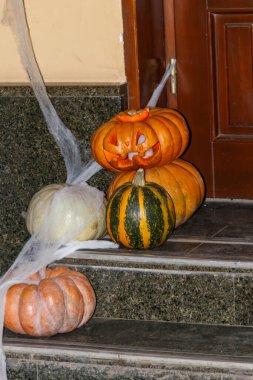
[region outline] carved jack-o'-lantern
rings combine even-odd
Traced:
[[[101,126],[94,134],[91,141],[91,147],[95,160],[101,165],[109,170],[114,172],[134,170],[140,168],[150,168],[167,164],[182,155],[189,141],[189,132],[185,121],[179,112],[170,109],[156,108],[149,109],[133,110],[122,112]]]

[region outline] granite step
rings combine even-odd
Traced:
[[[113,250],[80,251],[61,261],[61,264],[83,272],[88,276],[93,285],[97,295],[97,303],[96,316],[104,318],[117,318],[143,320],[152,320],[185,323],[196,323],[253,326],[253,202],[231,202],[207,201],[188,223],[177,229],[173,235],[164,246],[156,250],[144,251],[133,251],[121,248]]]
[[[5,329],[4,334],[4,348],[7,358],[9,380],[19,379],[34,380],[94,379],[103,380],[133,379],[137,380],[174,379],[242,380],[253,378],[253,328],[233,326],[184,324],[161,322],[114,319],[93,318],[86,326],[67,334],[61,334],[48,338],[34,338],[26,336],[16,335]]]
[[[87,326],[76,330],[68,334],[60,334],[50,338],[39,339],[26,336],[16,335],[5,329],[4,346],[7,357],[9,379],[41,380],[46,379],[85,379],[89,380],[98,379],[133,379],[137,380],[174,379],[234,380],[253,379],[253,229],[252,220],[253,202],[215,202],[207,201],[188,223],[177,229],[165,245],[157,250],[140,252],[123,249],[107,250],[89,250],[77,252],[69,257],[54,265],[64,265],[83,272],[90,278],[97,295],[97,308],[94,316]]]

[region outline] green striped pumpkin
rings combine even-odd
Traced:
[[[117,189],[110,198],[107,205],[106,216],[107,230],[112,240],[125,247],[133,249],[149,249],[162,245],[172,232],[175,225],[175,213],[173,203],[169,195],[163,187],[153,183],[145,183],[143,169],[139,169],[132,183],[127,183]]]

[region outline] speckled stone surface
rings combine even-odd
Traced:
[[[93,318],[86,326],[67,334],[60,334],[50,338],[41,339],[23,336],[18,336],[6,330],[4,340],[4,346],[7,354],[9,371],[16,372],[20,377],[9,377],[13,379],[29,379],[38,372],[34,380],[81,379],[96,379],[101,380],[114,379],[138,379],[189,379],[220,380],[229,379],[234,380],[251,379],[253,375],[253,328],[243,328],[223,326],[215,326],[175,324],[160,322],[114,320],[106,320]],[[18,373],[18,366],[22,367]]]
[[[1,234],[0,241],[0,270],[1,274],[7,269],[21,249],[28,236],[22,214],[26,210],[32,195],[45,185],[53,183],[65,182],[65,169],[63,160],[55,143],[48,131],[41,112],[32,91],[29,87],[8,87],[0,87],[0,217]],[[109,119],[123,108],[126,108],[126,85],[121,85],[90,86],[56,87],[49,87],[48,92],[59,115],[67,126],[83,143],[84,147],[89,149],[89,142],[93,133],[101,124]],[[89,183],[105,191],[112,176],[107,172],[101,171]]]
[[[31,360],[25,360],[17,357],[15,358],[8,358],[7,363],[7,374],[8,380],[37,380],[38,378],[38,372],[37,363]]]
[[[66,358],[56,361],[54,357],[48,357],[43,360],[36,360],[32,359],[25,361],[20,361],[17,359],[9,360],[8,375],[8,380],[87,380],[166,380],[252,380],[252,370],[232,368],[208,368],[208,366],[196,366],[192,367],[189,365],[158,365],[152,362],[148,365],[147,363],[133,363],[122,360],[95,360],[91,361],[83,360],[79,363],[66,361]]]
[[[210,369],[197,368],[197,371],[190,368],[179,368],[163,367],[161,368],[153,366],[147,367],[138,366],[134,367],[125,365],[117,365],[116,363],[109,365],[107,363],[101,364],[95,363],[92,365],[66,365],[65,363],[62,365],[57,365],[51,362],[48,362],[38,366],[38,380],[67,380],[71,379],[76,380],[81,380],[85,379],[90,380],[142,380],[204,380],[241,380],[252,379],[252,373],[249,371],[235,371],[231,370],[227,373],[222,371],[213,371],[210,374]]]
[[[233,276],[223,275],[222,273],[173,271],[158,271],[150,269],[130,268],[104,267],[100,266],[75,267],[80,271],[83,271],[89,278],[95,290],[97,297],[97,303],[96,316],[103,317],[122,318],[148,320],[157,320],[192,323],[223,324],[234,324],[237,318],[235,310],[234,280]],[[245,313],[250,312],[246,308]]]

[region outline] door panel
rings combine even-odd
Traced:
[[[214,94],[215,101],[214,105],[215,119],[213,145],[214,170],[215,193],[215,197],[245,198],[253,198],[253,176],[252,172],[253,164],[253,61],[253,49],[252,42],[253,30],[252,26],[253,22],[253,13],[228,13],[223,11],[223,13],[211,13],[212,26],[211,31],[213,44],[212,47],[212,53],[214,65],[214,75],[213,80],[215,81]]]
[[[207,1],[209,10],[213,10],[237,12],[244,11],[252,11],[252,0],[209,0]]]
[[[215,177],[215,195],[219,198],[227,198],[229,193],[229,198],[250,199],[252,199],[253,169],[253,148],[251,142],[234,142],[232,141],[226,144],[221,141],[217,141],[214,145],[214,170],[216,174]]]
[[[214,65],[214,77],[215,85],[214,98],[215,119],[213,145],[215,193],[215,197],[248,198],[253,198],[253,93],[252,89],[253,77],[253,49],[252,42],[253,30],[252,26],[253,22],[253,13],[227,13],[223,11],[225,13],[211,13],[211,31],[213,43],[212,48],[212,53]]]
[[[216,133],[217,137],[222,136],[235,137],[246,136],[253,137],[253,116],[252,73],[253,63],[252,65],[253,51],[252,40],[253,30],[252,26],[253,22],[253,14],[212,14],[213,24],[213,39],[214,41],[213,54],[215,58],[216,65],[215,69],[216,73],[216,82],[217,92],[216,109],[218,120],[217,131]]]
[[[253,65],[253,2],[245,0],[164,0],[174,4],[174,33],[178,83],[177,108],[185,115],[192,133],[192,141],[184,157],[198,167],[204,176],[207,186],[207,196],[226,198],[248,198],[253,199]],[[170,37],[167,32],[166,39],[166,44],[170,44]],[[167,24],[170,18],[169,13],[164,16]]]

